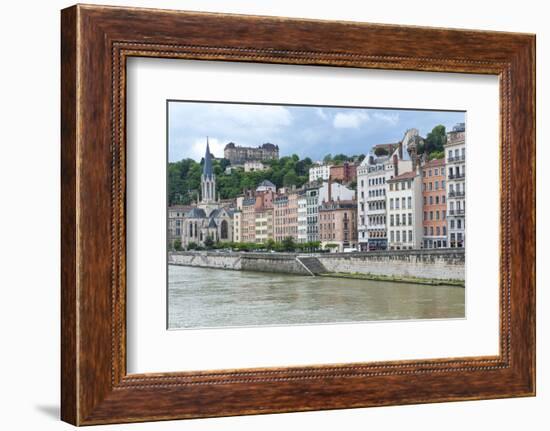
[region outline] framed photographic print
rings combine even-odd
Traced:
[[[534,35],[80,5],[62,10],[62,420],[81,425],[527,396],[535,395],[535,40]]]

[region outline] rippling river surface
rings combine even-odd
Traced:
[[[303,324],[374,321],[383,320],[461,318],[465,317],[465,288],[449,286],[432,286],[416,284],[341,279],[212,269],[169,265],[168,306],[168,321],[170,329]]]

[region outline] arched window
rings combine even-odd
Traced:
[[[228,224],[226,220],[223,220],[221,224],[221,239],[228,239]]]

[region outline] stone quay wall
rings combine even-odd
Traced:
[[[375,275],[409,277],[443,280],[465,280],[465,256],[464,249],[422,249],[420,250],[399,250],[351,253],[341,253],[321,254],[317,256],[319,260],[329,272],[371,274]]]
[[[401,277],[410,277],[441,280],[465,280],[465,254],[463,249],[424,249],[422,250],[402,250],[367,252],[312,254],[306,256],[317,258],[329,273],[353,273]],[[183,251],[181,252],[170,252],[168,258],[169,264],[211,268],[305,275],[312,275],[298,258],[307,255],[292,253],[214,252],[210,251]]]
[[[187,266],[250,271],[277,273],[283,273],[301,275],[311,275],[305,267],[300,262],[296,260],[296,254],[290,253],[260,253],[230,252],[192,251],[184,251],[180,252],[169,252],[168,259],[169,264]]]

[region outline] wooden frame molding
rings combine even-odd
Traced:
[[[62,11],[61,43],[62,231],[61,419],[77,425],[329,409],[525,396],[535,394],[535,35],[397,26],[159,10],[77,5]],[[500,76],[501,135],[500,257],[500,354],[496,356],[276,368],[128,375],[126,371],[126,238],[125,228],[126,170],[126,59],[130,56],[351,67],[361,68],[491,74]]]

